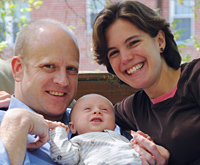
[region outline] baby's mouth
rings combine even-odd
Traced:
[[[144,65],[144,63],[140,63],[135,66],[125,71],[130,75],[133,74],[140,70],[141,70],[141,69]]]
[[[102,122],[102,119],[101,118],[95,117],[96,118],[92,118],[91,121],[92,122]]]

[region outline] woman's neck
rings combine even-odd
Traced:
[[[168,69],[164,72],[162,74],[158,81],[154,85],[147,89],[144,89],[144,90],[149,97],[150,99],[154,99],[171,91],[172,91],[177,84],[179,80],[181,72],[181,68],[177,69],[179,70],[175,70],[172,68],[168,67]]]

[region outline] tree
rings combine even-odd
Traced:
[[[42,0],[1,0],[0,3],[0,17],[1,15],[0,22],[1,20],[0,27],[1,36],[0,41],[0,54],[2,53],[3,49],[4,48],[8,46],[7,37],[9,35],[11,35],[11,33],[9,29],[7,28],[8,26],[8,24],[10,24],[15,20],[17,19],[19,29],[27,24],[28,20],[25,15],[25,13],[31,12],[33,10],[37,10],[42,4]],[[17,18],[16,19],[15,13],[18,9],[21,15]],[[23,3],[27,3],[27,7],[24,7],[20,8],[19,5]]]

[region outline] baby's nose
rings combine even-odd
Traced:
[[[93,116],[95,113],[95,115],[99,114],[97,115],[102,115],[102,112],[100,110],[97,110],[93,111]]]

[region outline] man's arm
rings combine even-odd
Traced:
[[[16,108],[18,109],[13,109],[6,112],[2,121],[0,128],[0,138],[2,141],[7,151],[7,152],[10,162],[11,165],[16,164],[23,164],[23,163],[25,156],[27,144],[27,134],[34,134],[38,135],[39,139],[35,142],[35,146],[39,147],[47,142],[49,138],[48,135],[48,131],[49,127],[47,123],[42,116],[24,109]]]

